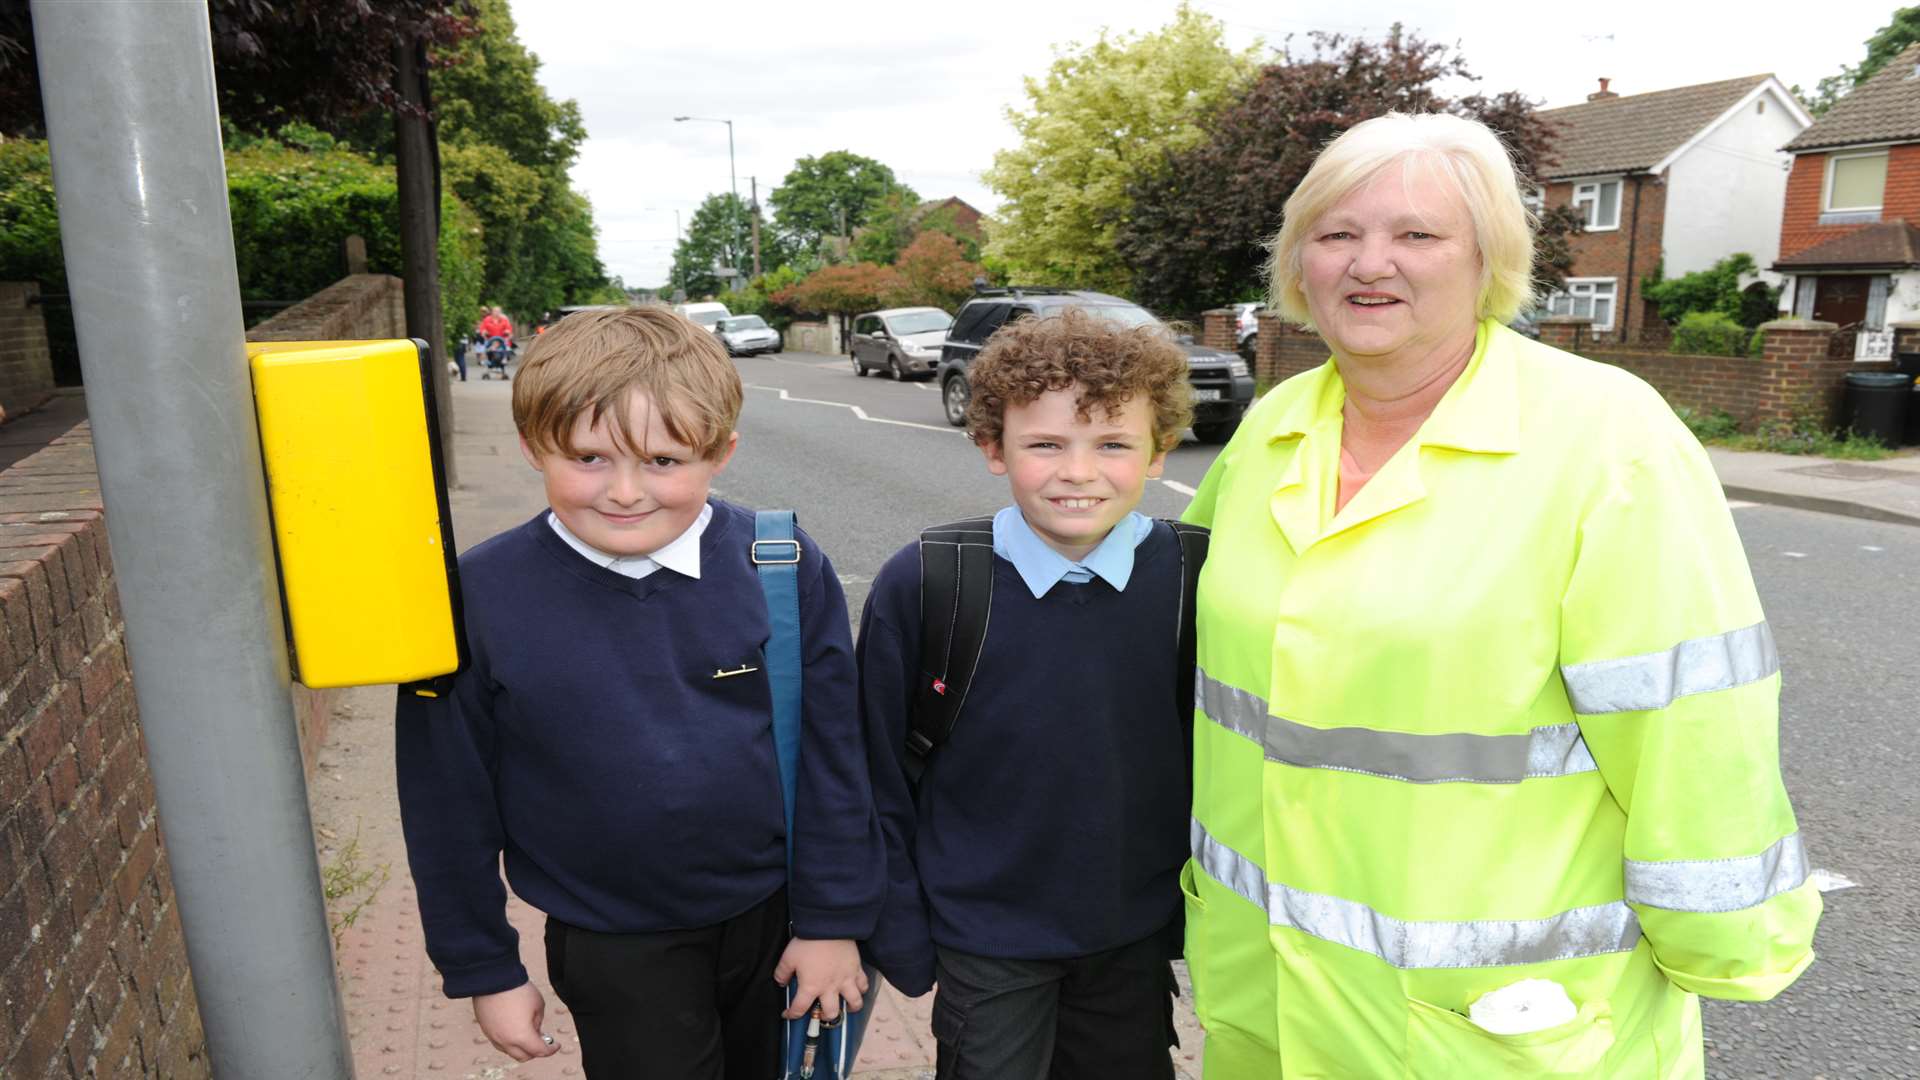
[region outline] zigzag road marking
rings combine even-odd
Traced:
[[[963,434],[962,430],[951,427],[943,427],[921,423],[871,416],[860,406],[849,403],[793,396],[786,388],[748,383],[743,383],[747,389],[775,392],[782,401],[842,408],[847,409],[863,421],[926,430],[940,433]],[[1172,490],[1190,498],[1196,494],[1196,489],[1174,480],[1160,479],[1160,483]]]

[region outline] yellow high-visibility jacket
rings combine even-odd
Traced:
[[[1811,939],[1821,907],[1778,768],[1778,658],[1731,517],[1707,455],[1655,391],[1628,373],[1541,345],[1487,320],[1471,362],[1415,436],[1336,514],[1344,387],[1332,362],[1286,381],[1251,410],[1206,477],[1186,517],[1213,530],[1200,590],[1192,859],[1186,870],[1188,949],[1210,1080],[1283,1077],[1696,1077],[1704,1074],[1698,996],[1765,1001],[1812,963]],[[1530,1035],[1492,1036],[1465,1016],[1477,997],[1528,977],[1560,982],[1579,1009],[1574,1021]]]

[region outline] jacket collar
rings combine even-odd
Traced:
[[[1291,440],[1303,441],[1280,476],[1271,498],[1270,513],[1297,553],[1320,540],[1423,499],[1428,491],[1421,474],[1421,448],[1432,447],[1477,454],[1511,454],[1521,448],[1516,354],[1523,338],[1489,318],[1477,328],[1474,356],[1414,436],[1345,506],[1335,513],[1344,386],[1333,361],[1301,377],[1307,381],[1275,420],[1267,435],[1269,445]]]

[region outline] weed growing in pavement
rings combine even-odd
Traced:
[[[1702,443],[1738,450],[1758,451],[1864,461],[1882,460],[1894,452],[1875,436],[1854,434],[1844,429],[1837,431],[1825,428],[1809,415],[1798,415],[1790,422],[1769,422],[1750,432],[1742,432],[1737,421],[1722,409],[1710,412],[1679,406],[1675,412]]]
[[[357,821],[353,837],[340,847],[332,860],[322,866],[323,888],[336,955],[345,932],[375,899],[390,877],[390,866],[386,862],[364,868],[360,865],[359,838],[359,825]]]

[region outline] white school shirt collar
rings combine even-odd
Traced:
[[[701,575],[700,541],[713,516],[713,507],[708,503],[693,524],[679,536],[649,555],[635,555],[623,556],[606,553],[588,544],[573,534],[553,512],[549,511],[548,522],[558,536],[583,557],[618,574],[636,579],[644,578],[659,569],[668,569],[697,580]]]

